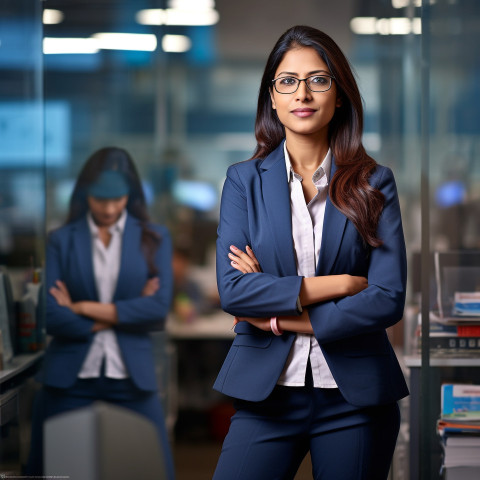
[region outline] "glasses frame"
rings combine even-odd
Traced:
[[[299,87],[301,82],[304,81],[308,89],[309,90],[314,93],[322,93],[330,90],[332,85],[332,80],[335,80],[335,77],[333,75],[323,74],[317,74],[301,79],[297,78],[291,75],[283,75],[272,80],[273,86],[276,92],[283,95],[295,94]],[[280,92],[277,88],[276,81],[283,78],[293,78],[298,80],[297,86],[295,90],[291,92]],[[311,89],[307,81],[308,80],[314,77],[326,77],[330,78],[330,84],[328,88],[324,90],[317,91]]]

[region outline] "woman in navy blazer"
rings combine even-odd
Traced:
[[[51,340],[45,354],[43,367],[39,379],[44,384],[36,403],[31,454],[26,473],[39,474],[42,469],[42,423],[46,418],[59,413],[86,406],[98,399],[117,404],[135,411],[149,418],[157,428],[163,455],[170,479],[174,478],[173,465],[166,432],[163,413],[158,394],[158,385],[155,370],[153,346],[149,332],[163,328],[171,302],[173,283],[171,263],[171,241],[167,228],[149,223],[144,195],[139,177],[130,155],[124,149],[109,147],[98,150],[87,161],[77,180],[70,203],[70,211],[66,224],[49,235],[47,247],[46,271],[47,299],[46,328]],[[106,301],[102,291],[106,282],[110,284]],[[99,255],[107,259],[103,267],[95,257]],[[116,271],[111,278],[104,277],[114,270],[116,265]],[[109,249],[113,257],[108,261]]]
[[[292,479],[306,454],[310,451],[314,478],[332,480],[385,480],[388,474],[400,423],[397,401],[409,394],[405,380],[385,330],[402,319],[406,284],[406,256],[398,197],[392,170],[377,164],[365,151],[361,141],[363,118],[361,97],[347,59],[329,36],[311,27],[295,26],[282,35],[270,54],[260,86],[256,124],[257,149],[251,160],[230,166],[223,189],[217,245],[217,281],[223,309],[234,316],[236,337],[213,387],[234,398],[235,412],[216,469],[214,480],[239,480]]]

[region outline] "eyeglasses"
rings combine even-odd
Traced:
[[[290,76],[282,76],[271,81],[276,91],[281,94],[292,94],[297,91],[301,82],[304,81],[310,91],[315,92],[323,92],[327,91],[331,88],[333,76],[327,75],[316,75],[301,79]]]

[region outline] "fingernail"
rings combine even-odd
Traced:
[[[233,266],[238,264],[234,261],[231,261],[231,265]]]
[[[237,246],[236,248],[233,244],[232,246],[231,244],[230,249],[235,252],[238,251]]]

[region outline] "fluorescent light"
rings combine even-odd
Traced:
[[[395,35],[406,35],[412,32],[412,23],[409,18],[401,17],[396,18],[391,18],[389,28],[390,26],[390,34]]]
[[[219,20],[219,15],[218,11],[212,8],[203,8],[203,6],[195,3],[190,7],[184,7],[182,3],[182,8],[154,9],[146,9],[138,11],[135,17],[138,23],[144,25],[179,25],[202,26],[207,26],[216,24]]]
[[[414,7],[421,7],[422,5],[422,0],[392,0],[392,6],[395,8],[403,8],[408,7],[412,2]],[[430,0],[430,4],[432,5],[436,3],[436,0]]]
[[[165,25],[191,25],[204,26],[213,25],[217,23],[219,19],[219,15],[216,10],[212,9],[190,8],[192,9],[166,9],[166,18]]]
[[[188,36],[180,35],[164,35],[162,39],[162,49],[166,52],[179,53],[188,51],[191,47],[191,41]]]
[[[417,34],[421,34],[422,30],[422,23],[421,18],[418,17],[414,17],[412,21],[412,33]]]
[[[168,0],[167,4],[168,8],[177,9],[213,9],[215,6],[215,0]]]
[[[62,22],[64,18],[64,15],[62,11],[54,9],[44,9],[43,12],[43,24],[58,24]]]
[[[417,34],[421,34],[421,19],[417,17],[412,19],[404,17],[383,18],[369,17],[356,17],[351,19],[350,24],[350,28],[355,34],[364,35],[372,35],[376,34],[385,35],[406,35],[412,33]]]
[[[356,17],[351,19],[350,23],[350,27],[353,33],[362,35],[365,34],[375,34],[377,33],[376,29],[376,25],[377,17]]]
[[[157,44],[156,36],[151,34],[104,33],[98,33],[89,38],[73,38],[47,37],[43,39],[43,52],[46,54],[81,54],[96,53],[101,49],[129,50],[146,51],[155,51]]]
[[[99,50],[98,42],[94,39],[90,38],[69,38],[45,37],[43,40],[43,54],[90,54],[97,53]]]
[[[423,0],[392,0],[392,6],[397,9],[407,7],[412,3],[413,3],[413,5],[417,7],[421,6],[421,1]]]
[[[124,50],[147,51],[154,51],[157,46],[157,40],[155,34],[144,34],[122,33],[117,33],[103,32],[92,35],[92,37],[98,41],[99,48],[103,49]]]
[[[161,9],[144,9],[137,12],[135,16],[137,23],[144,25],[161,25],[165,24],[166,20],[166,15],[165,10]]]
[[[376,30],[378,34],[383,35],[388,35],[391,33],[390,28],[390,19],[386,18],[381,18],[376,21]]]

